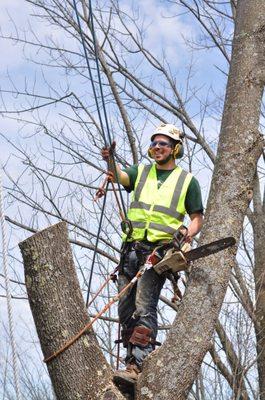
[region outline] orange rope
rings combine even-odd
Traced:
[[[121,220],[125,220],[125,216],[119,199],[117,193],[117,188],[116,190],[113,180],[114,182],[114,177],[112,172],[111,171],[107,171],[106,173],[107,175],[102,184],[98,189],[94,198],[94,201],[96,201],[100,198],[104,196],[106,193],[105,187],[108,181],[111,183],[115,197],[118,207]]]
[[[87,306],[87,310],[89,308],[92,303],[93,303],[96,298],[101,292],[112,278],[112,273],[103,283],[98,290],[94,296],[90,301]]]
[[[108,181],[112,183],[113,186],[113,179],[114,179],[113,174],[111,171],[107,171],[105,172],[107,176],[105,178],[102,184],[98,189],[96,193],[96,195],[93,200],[96,202],[99,198],[103,197],[106,193],[105,187]]]
[[[143,269],[138,271],[135,277],[115,296],[111,299],[109,303],[107,303],[101,311],[87,324],[80,330],[80,332],[75,335],[58,350],[51,355],[44,359],[44,362],[47,363],[49,362],[65,351],[67,349],[81,337],[84,333],[90,329],[96,320],[108,310],[111,306],[113,304],[121,298],[131,286],[133,286],[137,281],[143,274],[145,272],[146,268]]]
[[[117,266],[109,276],[103,283],[98,290],[94,296],[88,304],[87,306],[87,310],[90,306],[101,292],[103,290],[110,280],[113,280],[114,283],[116,280],[117,279],[115,274],[118,270],[119,266]]]

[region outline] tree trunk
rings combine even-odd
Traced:
[[[253,212],[250,219],[252,225],[254,236],[254,247],[255,261],[254,268],[255,290],[256,305],[255,310],[255,328],[257,343],[257,361],[259,378],[260,400],[265,400],[265,269],[264,271],[265,261],[264,241],[265,235],[265,210],[264,199],[262,202],[258,178],[256,177],[254,190],[253,205]]]
[[[75,271],[70,245],[68,239],[66,223],[61,222],[32,236],[19,244],[23,256],[25,271],[25,280],[30,304],[44,356],[46,358],[62,347],[66,342],[76,334],[87,324],[89,320]],[[48,369],[55,392],[58,400],[124,399],[111,382],[112,372],[99,347],[93,331],[91,329],[60,355],[48,363]]]
[[[264,0],[240,0],[237,6],[237,14],[232,56],[219,144],[205,221],[202,233],[202,242],[206,243],[219,238],[232,235],[239,240],[244,218],[249,201],[248,197],[253,181],[257,161],[261,153],[263,143],[258,131],[259,127],[260,107],[264,85],[265,4]],[[207,351],[210,347],[215,325],[228,285],[231,269],[234,263],[235,249],[230,249],[195,263],[190,278],[189,284],[177,317],[163,346],[147,358],[138,386],[138,399],[145,400],[153,398],[158,399],[185,399],[199,371],[200,366]]]

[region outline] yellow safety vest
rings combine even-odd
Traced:
[[[186,195],[190,182],[192,178],[192,174],[188,173],[178,166],[176,167],[158,189],[157,180],[156,167],[154,163],[149,165],[139,165],[138,170],[138,174],[128,214],[128,218],[132,222],[133,230],[132,237],[127,241],[140,240],[146,239],[151,242],[170,240],[175,232],[182,224],[186,213],[185,202]],[[126,235],[123,235],[123,240],[125,240]]]

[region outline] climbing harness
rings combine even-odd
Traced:
[[[134,281],[135,276],[125,288],[124,294],[142,275],[146,270],[152,268],[164,258],[168,251],[172,249],[172,245],[175,251],[182,249],[188,249],[187,242],[185,245],[185,236],[187,232],[187,228],[185,226],[181,226],[177,231],[174,236],[172,241],[170,242],[163,243],[155,247],[147,258],[145,262],[144,267],[139,270],[144,272]],[[98,290],[92,299],[87,305],[87,309],[93,303],[96,298],[102,291],[111,279],[114,283],[116,280],[116,273],[119,269],[119,264],[116,268],[109,276]],[[167,272],[168,279],[172,282],[174,290],[174,300],[178,298],[181,299],[181,293],[177,285],[177,280],[178,278],[176,274]],[[144,250],[151,250],[152,247],[144,243],[139,241],[134,242],[129,244],[133,246],[132,248],[137,251],[140,252]],[[188,264],[182,252],[180,252],[181,256],[180,260],[185,261],[181,263],[181,269],[186,269]],[[124,253],[126,246],[126,241],[123,244],[122,252]],[[123,341],[119,339],[114,342],[119,345]],[[119,359],[119,352],[120,350],[118,345],[118,357]],[[94,323],[97,320],[96,315]],[[118,295],[118,299],[122,296]],[[102,190],[102,187],[99,189]]]
[[[3,199],[3,195],[2,178],[0,172],[0,216],[1,222],[2,244],[3,264],[5,281],[7,302],[8,320],[9,326],[12,355],[13,369],[14,377],[15,389],[17,400],[21,400],[21,394],[20,390],[18,369],[17,360],[17,355],[16,344],[14,336],[14,331],[13,312],[12,305],[11,288],[8,270],[8,262],[7,247],[6,228],[4,212]]]
[[[170,269],[168,259],[167,264],[168,268],[157,271],[156,266],[163,262],[163,257],[160,262],[158,258],[162,257],[162,250],[164,252],[175,246],[175,251],[172,258],[182,252],[179,247],[179,243],[183,242],[182,238],[181,227],[175,236],[177,240],[173,238],[171,242],[163,244],[155,248],[147,258],[145,263],[137,273],[123,289],[107,303],[101,311],[73,337],[63,346],[60,349],[44,360],[46,363],[54,359],[68,348],[87,331],[92,327],[95,321],[99,318],[132,287],[147,270],[154,268],[158,273],[162,273]],[[205,257],[235,245],[236,241],[233,237],[228,237],[200,246],[195,249],[187,251],[185,254],[186,267],[189,262],[202,257]]]
[[[47,363],[53,360],[67,349],[80,338],[83,334],[89,330],[98,319],[134,285],[141,277],[145,272],[153,267],[154,258],[154,253],[157,249],[156,247],[153,252],[148,256],[144,265],[140,269],[137,273],[124,288],[105,305],[101,311],[97,313],[95,317],[87,324],[74,336],[67,342],[58,350],[51,355],[44,359],[44,362]],[[108,279],[105,281],[91,301],[88,305],[90,305],[110,280],[110,275]],[[120,267],[118,266],[116,270]]]

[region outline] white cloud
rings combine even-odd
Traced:
[[[157,1],[151,0],[142,0],[138,5],[141,15],[144,20],[144,24],[145,28],[144,33],[145,37],[144,42],[144,46],[159,57],[166,56],[169,62],[176,66],[183,60],[184,38],[191,38],[191,36],[195,34],[195,29],[192,25],[187,23],[181,16],[181,11],[176,4],[171,5]],[[130,16],[131,14],[132,4],[124,3],[122,7]]]

